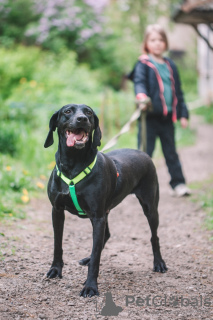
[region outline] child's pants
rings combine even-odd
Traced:
[[[161,142],[162,149],[171,178],[170,184],[173,189],[178,185],[184,183],[185,185],[185,179],[182,170],[178,155],[176,151],[175,142],[175,134],[174,125],[171,118],[170,113],[166,118],[160,115],[158,116],[148,115],[146,120],[147,128],[147,153],[151,158],[154,150],[156,138],[159,137]],[[139,119],[138,142],[138,146],[140,146],[141,132],[141,123]]]

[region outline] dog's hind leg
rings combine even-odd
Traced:
[[[62,254],[63,256],[62,243],[63,233],[65,216],[64,213],[64,209],[62,208],[61,207],[58,211],[57,209],[53,207],[52,212],[52,220],[54,232],[54,258],[50,269],[47,274],[48,279],[49,278],[53,278],[57,277],[62,278],[62,270],[64,263],[63,264]]]
[[[151,195],[146,192],[143,193],[143,198],[138,194],[136,194],[137,197],[143,209],[145,215],[146,215],[151,231],[151,236],[152,234],[151,241],[154,258],[154,266],[153,271],[157,272],[161,272],[163,273],[167,271],[167,268],[165,263],[161,255],[160,248],[159,239],[157,235],[157,231],[159,223],[158,206],[158,198],[159,200],[158,191],[158,187],[155,193]]]
[[[103,249],[106,243],[110,237],[110,235],[108,223],[108,215],[107,213],[107,218],[105,230],[104,242],[103,247]],[[87,266],[89,264],[91,256],[87,256],[89,257],[84,258],[79,261],[79,264],[83,266]]]

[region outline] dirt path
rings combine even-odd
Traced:
[[[157,164],[157,169],[161,188],[160,205],[160,221],[159,234],[162,254],[169,269],[165,275],[152,272],[153,259],[150,242],[150,231],[146,220],[136,199],[132,196],[127,197],[118,207],[111,212],[109,219],[111,237],[102,253],[99,281],[100,297],[88,299],[80,298],[79,293],[86,278],[87,268],[78,265],[78,260],[88,255],[92,244],[91,237],[91,226],[89,221],[80,219],[67,213],[64,234],[64,259],[63,280],[46,280],[44,276],[51,264],[53,248],[53,235],[51,221],[51,209],[46,197],[42,200],[35,200],[30,203],[27,220],[4,225],[0,229],[6,234],[1,239],[5,259],[0,261],[0,320],[21,319],[109,319],[191,319],[213,319],[213,269],[211,244],[209,240],[210,234],[202,228],[204,214],[198,204],[192,203],[189,198],[177,199],[169,197],[168,174],[162,159]],[[202,124],[200,119],[193,117],[191,125],[197,129],[198,140],[196,146],[185,148],[179,152],[184,168],[189,183],[209,178],[213,173],[213,127]],[[116,316],[102,316],[101,312],[105,304],[105,296],[106,292],[110,292],[116,305],[124,309]]]

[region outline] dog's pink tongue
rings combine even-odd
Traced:
[[[75,142],[74,138],[75,136],[75,134],[71,133],[69,133],[67,137],[67,139],[66,143],[68,147],[70,147],[74,146]]]
[[[75,142],[82,139],[83,135],[83,134],[81,131],[79,134],[75,134],[70,132],[69,131],[67,135],[67,139],[66,143],[68,147],[70,147],[74,146]]]

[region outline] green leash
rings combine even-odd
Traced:
[[[75,185],[86,177],[92,170],[95,165],[97,158],[97,156],[96,156],[93,162],[87,167],[78,175],[74,178],[73,179],[69,179],[61,172],[59,170],[56,164],[57,174],[69,187],[71,198],[75,207],[78,212],[79,215],[86,215],[86,214],[81,208],[78,202],[76,193],[75,189]]]

